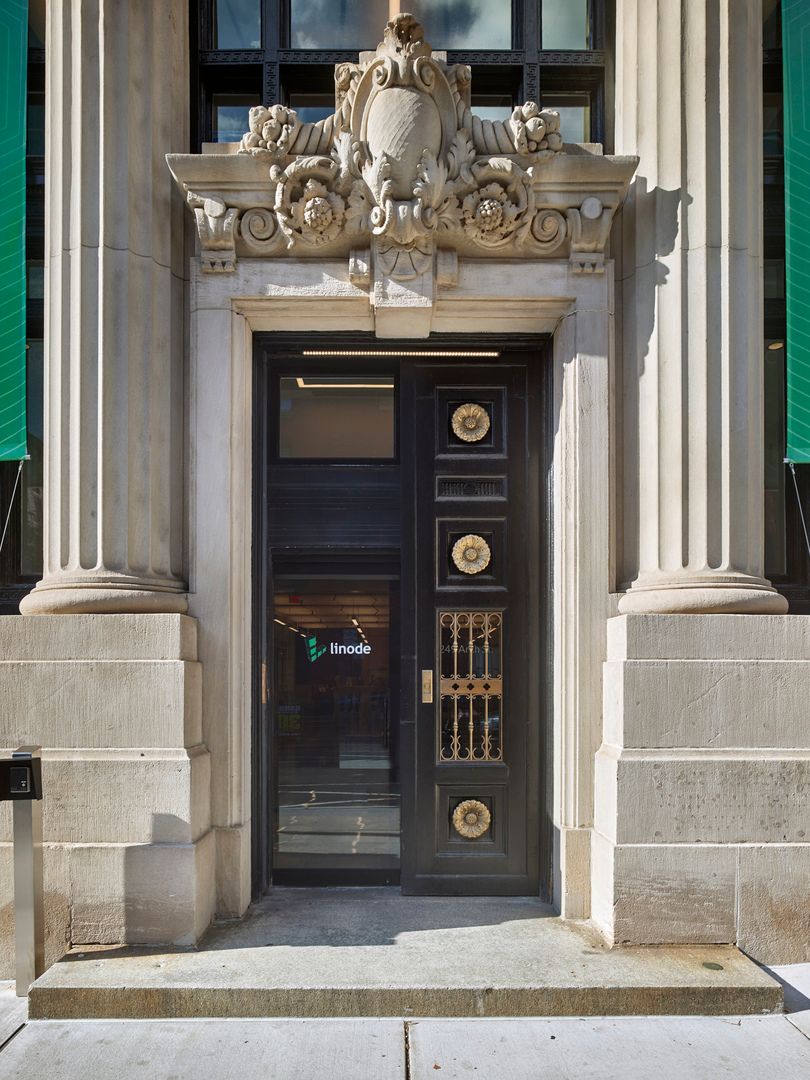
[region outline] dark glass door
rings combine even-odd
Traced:
[[[377,871],[379,881],[397,880],[400,860],[400,804],[396,702],[392,701],[392,636],[390,621],[392,584],[384,581],[347,579],[305,580],[278,578],[274,588],[274,758],[276,769],[276,805],[273,861],[275,882],[348,879],[358,871]]]
[[[265,338],[257,340],[257,474],[259,478],[256,609],[258,655],[254,752],[255,888],[258,894],[271,884],[402,883],[407,892],[481,895],[547,893],[548,860],[540,888],[540,850],[549,840],[540,812],[541,768],[540,738],[547,686],[544,629],[546,566],[543,529],[547,477],[545,359],[538,349],[522,345],[469,348],[461,341],[416,347],[331,339],[322,343],[311,334],[305,351],[300,339]]]

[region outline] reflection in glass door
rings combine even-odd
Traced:
[[[276,805],[274,838],[273,875],[275,883],[318,880],[366,880],[373,874],[381,881],[397,882],[400,851],[400,793],[398,769],[396,716],[392,710],[392,649],[390,612],[392,587],[386,581],[281,579],[276,579],[274,622],[274,746]]]

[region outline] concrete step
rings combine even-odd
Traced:
[[[772,1013],[782,1011],[782,986],[731,945],[680,946],[607,949],[592,927],[562,921],[535,898],[405,898],[395,889],[276,889],[241,921],[216,927],[196,950],[87,947],[73,950],[32,986],[28,1010],[31,1019],[202,1017],[391,1017],[713,1015]]]

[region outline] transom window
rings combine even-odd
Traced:
[[[315,373],[304,375],[283,375],[279,377],[278,404],[279,457],[295,459],[344,459],[348,460],[391,459],[395,458],[395,380],[393,374],[372,374],[362,371],[353,374]]]
[[[612,3],[605,0],[319,0],[192,0],[192,25],[195,29],[194,92],[198,106],[194,117],[196,150],[205,142],[235,142],[248,130],[248,111],[252,105],[281,103],[296,109],[303,121],[320,120],[334,111],[334,64],[344,61],[357,62],[360,51],[376,49],[387,21],[403,10],[413,12],[424,25],[426,37],[435,50],[447,50],[449,63],[469,63],[473,71],[473,109],[485,119],[506,119],[514,105],[530,99],[561,112],[563,138],[569,142],[602,142],[609,153],[611,140],[605,124],[605,71],[612,32]]]

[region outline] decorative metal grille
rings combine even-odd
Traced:
[[[437,498],[504,498],[506,489],[505,478],[498,477],[492,478],[473,478],[437,477]]]
[[[455,611],[439,613],[440,682],[439,719],[439,760],[443,762],[489,762],[502,760],[502,634],[503,614],[499,612]]]

